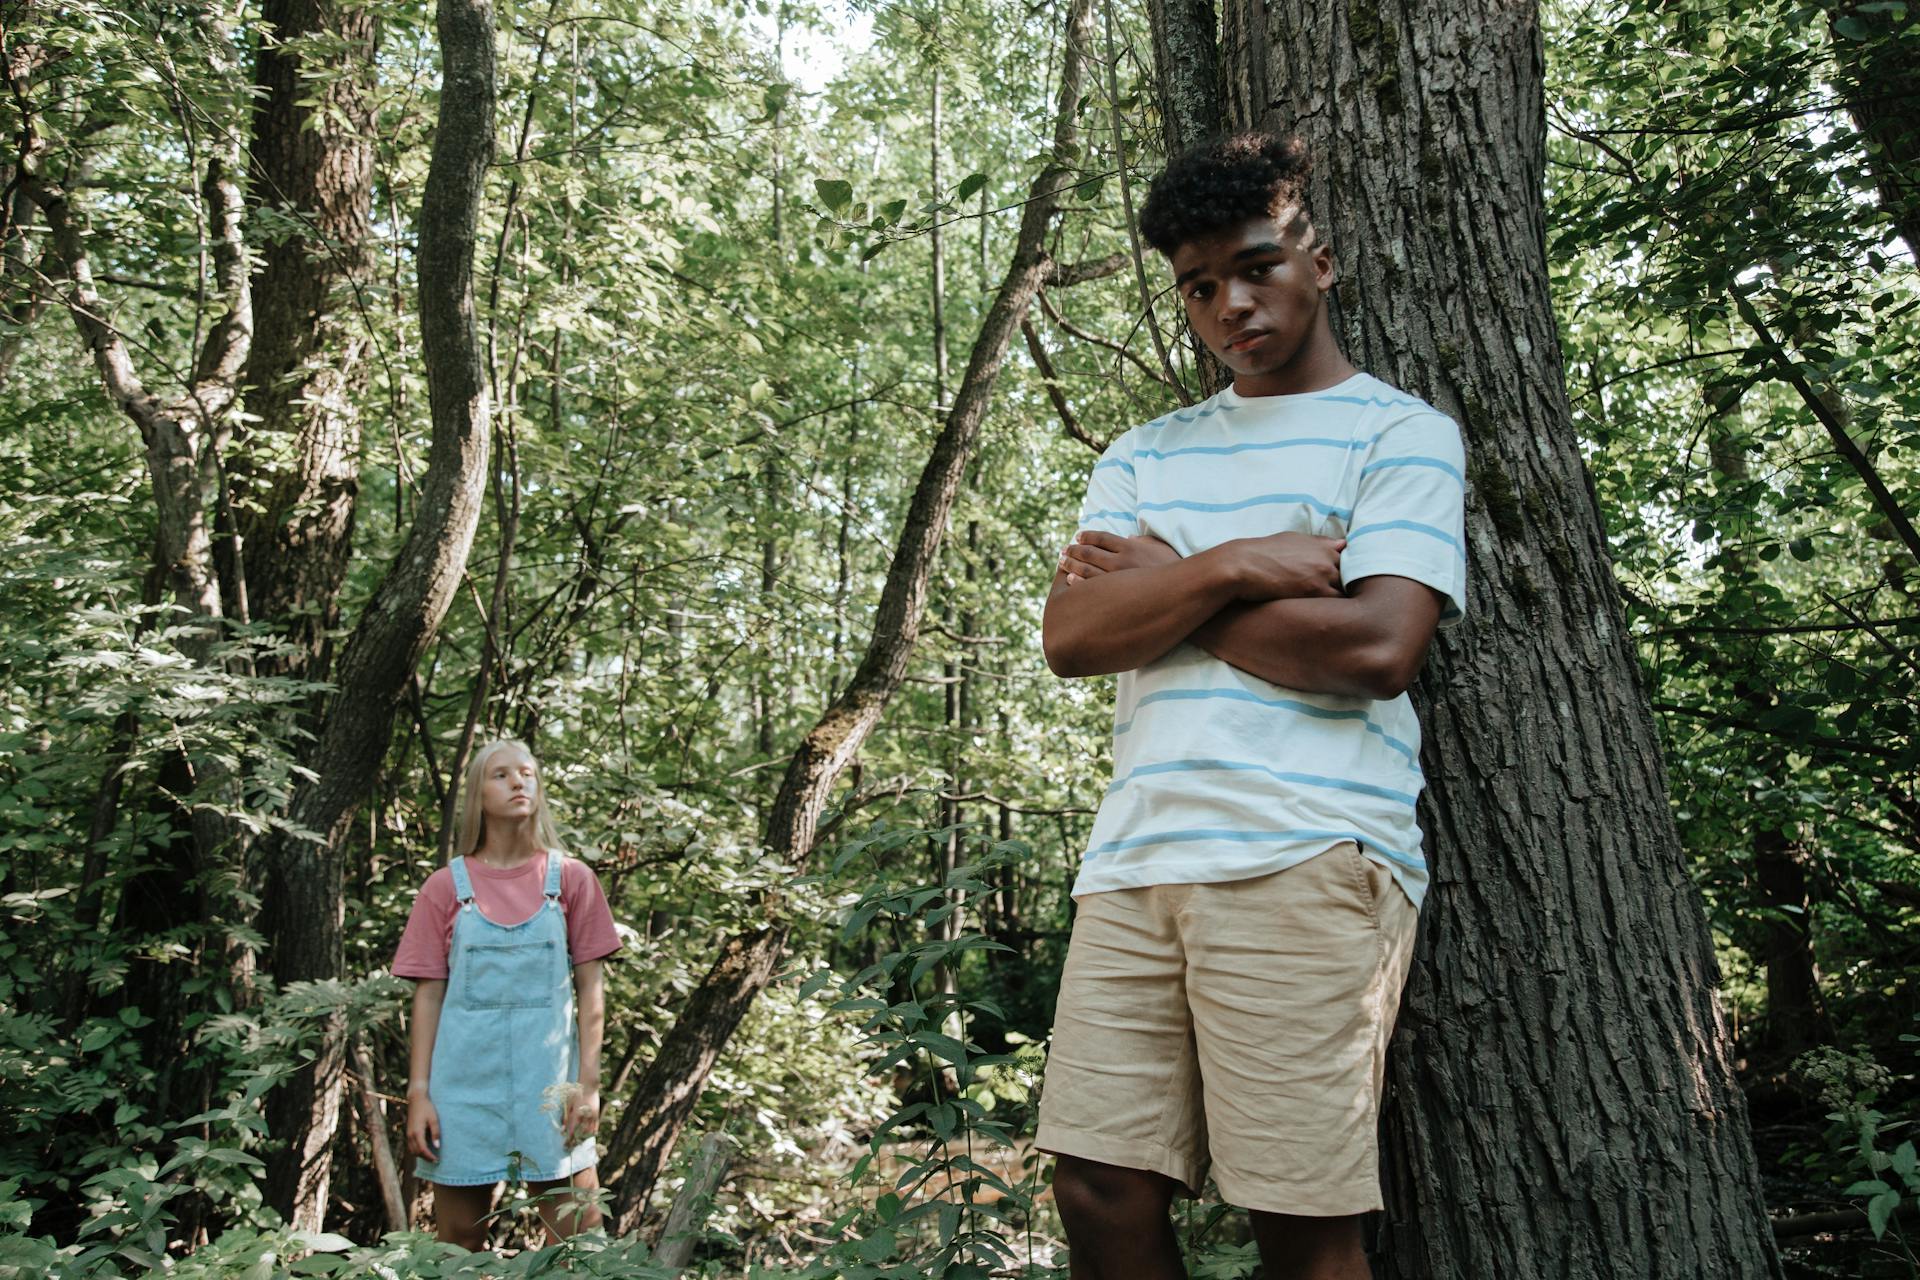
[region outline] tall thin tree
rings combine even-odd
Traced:
[[[496,90],[493,13],[489,0],[439,0],[437,16],[443,71],[436,129],[419,218],[418,253],[423,356],[429,389],[432,432],[427,472],[407,539],[343,649],[333,696],[309,761],[316,778],[294,798],[289,818],[313,838],[285,838],[265,852],[270,874],[262,911],[276,975],[283,982],[332,978],[341,972],[344,922],[344,856],[348,823],[378,774],[396,709],[462,578],[482,508],[491,412],[475,318],[473,258],[477,219],[493,149]],[[344,1063],[343,1038],[327,1035],[315,1061],[271,1095],[268,1110],[269,1129],[288,1145],[269,1162],[268,1198],[296,1227],[318,1229],[326,1206]]]
[[[909,503],[863,659],[850,681],[801,738],[766,817],[764,841],[771,857],[803,867],[811,856],[821,817],[836,783],[865,742],[907,674],[951,510],[1014,334],[1042,285],[1086,277],[1056,263],[1047,249],[1047,232],[1073,175],[1077,108],[1084,82],[1091,31],[1091,0],[1072,0],[1067,10],[1065,59],[1049,160],[1030,186],[1011,263],[984,317],[966,368]],[[786,944],[787,925],[775,903],[764,925],[726,939],[714,964],[691,994],[635,1090],[623,1127],[633,1135],[606,1174],[615,1191],[617,1223],[629,1229],[646,1203],[720,1053],[755,999],[770,981]],[[1094,270],[1101,275],[1116,269],[1109,261]]]

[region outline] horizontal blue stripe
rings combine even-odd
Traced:
[[[1283,504],[1302,504],[1326,514],[1345,519],[1351,516],[1351,509],[1333,506],[1311,495],[1284,493],[1262,496],[1229,503],[1211,503],[1180,499],[1163,502],[1138,504],[1137,511],[1190,510],[1211,513],[1233,512],[1257,506]]]
[[[1380,460],[1369,464],[1361,469],[1360,475],[1364,476],[1378,470],[1401,467],[1425,467],[1441,470],[1464,485],[1464,477],[1460,470],[1451,463],[1441,459],[1419,456],[1407,456]]]
[[[1360,537],[1373,533],[1394,530],[1406,530],[1416,532],[1439,540],[1454,548],[1457,552],[1464,554],[1464,547],[1452,534],[1429,525],[1407,520],[1392,520],[1365,525],[1349,531],[1346,536],[1349,542]]]
[[[1208,759],[1188,759],[1145,765],[1135,769],[1124,778],[1116,779],[1107,790],[1111,795],[1138,777],[1169,773],[1225,771],[1262,773],[1282,782],[1335,789],[1391,800],[1413,807],[1418,802],[1415,794],[1357,781],[1296,772],[1280,771],[1256,763]]]
[[[1116,519],[1133,520],[1138,519],[1133,511],[1105,510],[1097,510],[1090,512],[1083,513],[1081,517],[1082,522],[1098,519]]]
[[[1361,721],[1367,731],[1380,737],[1385,744],[1405,757],[1418,773],[1416,753],[1412,747],[1387,733],[1372,722],[1365,711],[1354,709],[1330,709],[1291,699],[1266,698],[1246,690],[1230,689],[1163,690],[1145,695],[1135,705],[1135,719],[1140,708],[1162,701],[1190,701],[1220,699],[1246,702],[1286,710],[1313,718],[1340,721]],[[1116,737],[1129,731],[1135,722],[1130,720],[1116,726],[1114,732]]]
[[[1231,411],[1235,406],[1223,403],[1217,395],[1186,412],[1176,411],[1165,414],[1144,424],[1139,430],[1144,431],[1164,428],[1175,422],[1187,424],[1212,416],[1218,412]]]
[[[1378,435],[1361,438],[1346,439],[1317,437],[1309,437],[1269,442],[1240,443],[1221,446],[1190,446],[1168,450],[1142,449],[1135,451],[1133,457],[1161,460],[1184,455],[1205,455],[1224,456],[1253,451],[1262,451],[1301,447],[1319,447],[1342,448],[1355,451],[1368,447],[1378,440]]]
[[[1088,858],[1151,845],[1214,841],[1249,843],[1325,839],[1333,841],[1349,840],[1411,869],[1425,870],[1424,859],[1418,855],[1385,848],[1354,831],[1308,829],[1275,831],[1251,831],[1240,829],[1189,829],[1124,838],[1090,848],[1087,852]]]
[[[1425,402],[1414,399],[1406,399],[1392,400],[1375,397],[1341,396],[1315,396],[1314,399],[1319,401],[1358,404],[1392,408],[1397,407],[1415,407],[1431,409]]]
[[[1112,459],[1104,459],[1096,464],[1092,470],[1096,472],[1108,468],[1114,468],[1123,469],[1130,474],[1134,472],[1135,468],[1131,462],[1125,459],[1114,458]]]
[[[1184,414],[1177,411],[1167,416],[1170,420],[1186,423],[1190,423],[1213,415],[1217,409],[1216,405],[1209,403],[1197,408],[1194,412]]]

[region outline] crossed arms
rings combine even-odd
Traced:
[[[1343,593],[1337,565],[1345,541],[1292,533],[1233,540],[1186,558],[1160,539],[1087,531],[1065,550],[1053,582],[1043,618],[1043,647],[1050,669],[1066,678],[1133,670],[1160,657],[1185,640],[1228,664],[1288,689],[1385,700],[1402,693],[1416,676],[1440,616],[1441,596],[1423,583],[1393,575],[1368,575]]]

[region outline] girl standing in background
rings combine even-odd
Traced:
[[[465,774],[456,857],[428,878],[417,897],[393,964],[394,975],[417,980],[410,1027],[409,1148],[420,1157],[417,1174],[433,1183],[437,1237],[473,1250],[483,1249],[496,1185],[512,1176],[529,1183],[552,1239],[600,1225],[597,1206],[543,1193],[598,1188],[595,1171],[604,1008],[602,961],[621,947],[605,896],[592,869],[561,851],[536,760],[520,742],[498,739],[477,749]]]

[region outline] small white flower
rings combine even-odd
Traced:
[[[577,1082],[568,1081],[554,1084],[543,1090],[541,1110],[553,1116],[556,1127],[564,1126],[565,1119],[580,1088]]]

